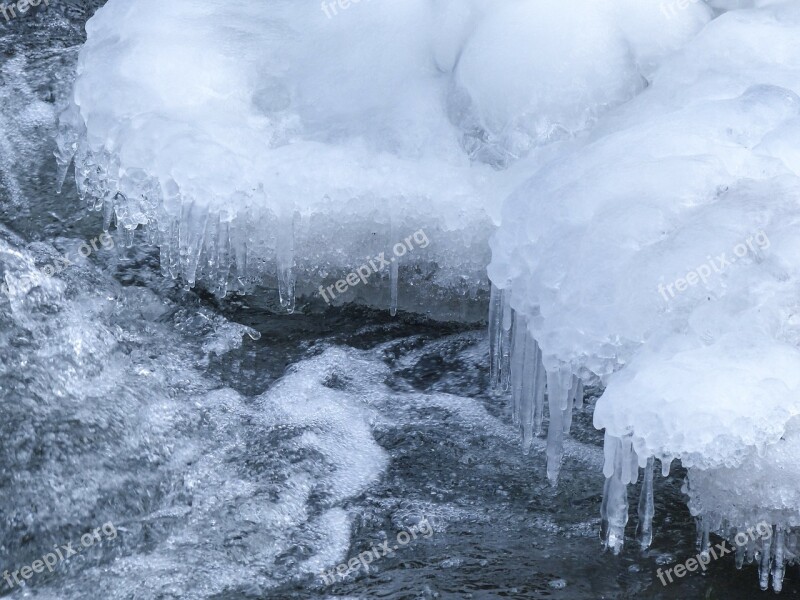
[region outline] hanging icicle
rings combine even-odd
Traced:
[[[654,498],[653,493],[654,461],[654,457],[649,457],[644,470],[643,483],[641,489],[638,507],[638,515],[637,538],[642,550],[649,548],[652,542],[653,534],[652,524],[654,515]]]

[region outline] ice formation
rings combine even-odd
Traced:
[[[309,295],[420,229],[432,241],[425,252],[409,253],[357,294],[365,302],[422,310],[482,290],[490,236],[490,328],[492,380],[509,389],[526,450],[547,423],[547,476],[556,481],[574,407],[582,402],[584,385],[604,386],[594,421],[606,433],[603,541],[618,552],[628,523],[627,487],[644,471],[637,536],[644,547],[652,540],[653,470],[678,458],[690,469],[687,490],[705,544],[709,534],[769,521],[776,534],[747,549],[762,565],[761,583],[780,590],[784,562],[795,556],[792,534],[799,502],[790,484],[800,400],[797,303],[800,148],[800,10],[792,0],[718,0],[702,2],[553,0],[386,0],[351,4],[347,11],[313,1],[179,0],[172,2],[110,0],[88,24],[73,100],[62,119],[58,156],[63,176],[74,158],[78,191],[132,238],[138,226],[160,248],[163,273],[224,292],[260,282],[279,289],[282,306],[291,311],[295,295]]]
[[[193,284],[199,279],[218,293],[249,288],[254,281],[280,290],[281,304],[291,311],[295,295],[313,295],[380,252],[392,257],[393,246],[421,228],[432,241],[424,251],[409,252],[367,286],[334,302],[363,301],[424,311],[487,289],[488,238],[499,217],[501,203],[538,160],[592,125],[598,116],[640,92],[658,61],[692,36],[710,16],[705,5],[692,5],[664,28],[657,0],[621,0],[610,6],[588,0],[507,1],[499,4],[485,0],[387,0],[350,6],[345,12],[313,0],[230,1],[180,0],[173,2],[110,0],[87,24],[88,39],[81,51],[73,104],[62,116],[58,156],[63,177],[74,157],[79,192],[133,238],[136,227],[161,248],[162,271]]]
[[[712,530],[727,535],[731,528],[746,529],[763,520],[774,526],[774,535],[760,540],[748,551],[761,562],[761,586],[780,590],[785,562],[797,554],[790,528],[797,525],[796,419],[800,411],[800,322],[797,318],[800,167],[800,7],[794,2],[762,1],[720,15],[655,70],[648,88],[628,103],[606,114],[579,147],[571,148],[540,169],[505,204],[501,227],[492,242],[493,258],[488,272],[495,285],[492,322],[498,363],[510,363],[512,379],[518,348],[535,349],[535,366],[524,365],[520,415],[534,415],[533,428],[540,424],[544,392],[538,370],[545,369],[550,396],[551,423],[548,435],[557,449],[571,398],[565,391],[571,376],[606,387],[595,408],[595,426],[605,429],[606,481],[602,506],[605,544],[619,551],[628,519],[627,484],[637,481],[641,467],[646,475],[639,507],[639,534],[643,546],[650,542],[653,508],[651,471],[657,458],[665,474],[676,457],[690,470],[686,487],[692,511],[699,517],[702,547]],[[510,357],[504,357],[506,331],[513,322]],[[548,453],[548,472],[557,473],[557,455]]]

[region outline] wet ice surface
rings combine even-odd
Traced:
[[[59,253],[74,257],[80,244],[101,234],[102,218],[79,205],[73,188],[58,199],[51,190],[56,175],[50,148],[55,99],[64,91],[63,73],[74,63],[81,11],[67,4],[69,19],[54,12],[43,29],[23,22],[0,38],[3,83],[0,107],[0,274],[12,293],[0,293],[0,571],[17,569],[110,520],[119,535],[59,564],[54,573],[35,574],[26,589],[0,587],[0,595],[15,598],[85,599],[404,598],[753,598],[758,592],[752,564],[737,572],[730,556],[711,564],[707,576],[691,574],[663,589],[654,572],[695,555],[694,526],[680,490],[684,473],[675,468],[667,480],[656,475],[655,539],[645,556],[631,539],[619,557],[602,552],[598,537],[603,442],[591,424],[591,407],[576,416],[559,487],[552,489],[544,476],[543,440],[536,439],[531,455],[523,456],[506,397],[488,390],[488,342],[482,330],[357,309],[333,310],[289,317],[265,312],[261,298],[235,298],[220,302],[199,292],[186,292],[159,274],[157,255],[143,246],[99,250],[49,279],[33,268],[54,263]],[[433,523],[435,532],[374,563],[371,571],[325,587],[318,574],[411,526],[423,515]],[[798,594],[795,569],[785,579],[783,595]],[[631,486],[631,503],[638,497],[638,486]]]

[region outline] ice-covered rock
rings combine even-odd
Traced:
[[[800,172],[797,151],[800,139],[800,7],[793,2],[761,1],[753,9],[725,11],[655,71],[648,89],[601,119],[583,145],[563,153],[519,188],[505,204],[501,228],[494,238],[490,278],[540,351],[548,375],[565,371],[608,386],[596,406],[595,425],[606,430],[606,496],[603,507],[607,544],[619,548],[627,519],[625,487],[654,456],[667,466],[674,457],[689,466],[693,506],[715,524],[747,525],[743,509],[783,528],[792,497],[784,495],[777,504],[757,486],[738,489],[737,478],[749,479],[755,461],[774,477],[781,477],[777,463],[792,444],[781,439],[800,410],[797,301],[800,279],[798,255]]]
[[[554,147],[553,142],[568,141],[594,123],[600,115],[643,90],[656,64],[692,36],[711,16],[705,4],[694,4],[666,23],[658,0],[625,0],[608,5],[589,1],[386,0],[348,4],[315,1],[179,0],[172,2],[110,0],[87,24],[88,41],[81,52],[73,106],[63,114],[58,155],[63,175],[74,155],[79,191],[129,234],[140,225],[161,248],[162,270],[191,284],[200,279],[219,293],[249,288],[254,281],[280,290],[282,305],[291,310],[295,294],[316,295],[381,253],[398,260],[365,283],[328,293],[334,303],[359,301],[426,312],[486,289],[487,240],[499,217],[501,202]],[[396,245],[422,229],[431,245],[396,255]],[[444,314],[465,316],[448,308]]]

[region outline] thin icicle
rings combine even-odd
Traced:
[[[217,256],[216,260],[217,268],[216,280],[217,284],[217,295],[221,298],[227,294],[232,261],[232,257],[230,233],[230,222],[226,219],[219,222]]]
[[[666,456],[661,457],[662,477],[668,477],[670,472],[671,465],[673,458]]]
[[[114,216],[114,202],[115,198],[110,194],[105,197],[103,204],[103,231],[108,232]]]
[[[601,538],[606,548],[610,548],[615,554],[619,553],[624,544],[624,532],[628,519],[628,510],[627,487],[622,481],[623,463],[623,452],[622,441],[618,438],[611,438],[606,434],[605,451],[606,459],[613,457],[613,463],[611,467],[612,473],[606,480],[604,486],[603,498],[601,506]]]
[[[512,419],[515,424],[520,424],[521,420],[520,412],[522,401],[523,380],[524,368],[526,357],[525,355],[526,347],[525,341],[528,334],[525,319],[519,314],[514,314],[513,339],[513,346],[511,356],[511,371],[510,378],[511,382],[512,404]]]
[[[761,537],[761,554],[759,564],[759,584],[762,591],[766,591],[769,586],[770,569],[772,560],[771,547],[772,537]]]
[[[541,352],[536,342],[530,334],[526,332],[525,339],[525,361],[523,367],[523,383],[522,387],[520,416],[523,442],[523,449],[525,453],[529,452],[536,429],[535,417],[536,409],[536,386],[539,375],[539,369],[543,369],[541,362]]]
[[[653,534],[652,524],[654,515],[654,508],[653,485],[654,457],[649,457],[644,468],[643,480],[638,507],[638,514],[637,537],[642,550],[649,548],[652,542]]]
[[[511,289],[506,287],[503,291],[502,304],[502,329],[507,332],[510,332],[513,322],[513,312],[511,306]]]
[[[563,431],[565,435],[568,435],[571,429],[571,424],[577,395],[580,388],[580,381],[577,377],[573,376],[568,398],[567,406],[563,411]]]
[[[501,389],[505,391],[509,390],[510,380],[513,327],[507,329],[503,326],[501,337],[500,379],[499,384]],[[505,320],[505,311],[514,312],[508,307],[504,307],[504,322]]]
[[[553,486],[557,483],[563,452],[564,426],[563,421],[564,414],[563,412],[567,405],[571,382],[571,373],[567,367],[563,365],[547,372],[547,381],[548,401],[550,421],[548,429],[547,444],[547,476]]]
[[[781,526],[777,525],[775,527],[773,547],[774,549],[774,557],[772,573],[772,587],[775,592],[780,592],[782,589],[782,585],[784,577],[786,560],[785,557],[785,534],[784,530]]]
[[[279,300],[282,307],[291,315],[295,309],[295,300],[294,255],[294,215],[290,212],[281,217],[277,238],[277,258],[279,293]]]
[[[491,289],[489,309],[489,332],[490,354],[490,385],[494,390],[498,387],[500,380],[502,349],[503,330],[502,325],[504,315],[503,312],[503,291],[492,285]]]
[[[396,257],[392,257],[390,268],[390,312],[391,316],[396,316],[398,305],[398,296],[399,274],[399,265]]]
[[[546,385],[546,371],[541,361],[541,350],[539,353],[539,365],[536,371],[536,378],[534,382],[534,388],[533,392],[534,396],[534,430],[536,435],[541,435],[543,432],[543,425]]]
[[[180,258],[184,273],[184,278],[189,286],[193,287],[196,281],[197,270],[208,224],[208,210],[204,208],[198,208],[192,203],[184,203],[181,208],[181,217],[179,223]]]
[[[632,441],[630,437],[626,437],[621,440],[622,464],[621,481],[626,485],[632,483],[636,483],[638,476],[638,461],[635,453],[632,447]]]
[[[577,378],[577,389],[575,393],[574,399],[573,410],[582,410],[584,403],[584,386],[583,381],[579,378]]]
[[[704,560],[709,559],[710,537],[710,528],[708,519],[701,516],[697,518],[696,522],[697,532],[697,542],[696,546]]]
[[[746,552],[746,545],[734,544],[735,549],[735,565],[737,570],[740,570],[743,566],[745,560]],[[735,529],[734,538],[737,532]]]
[[[79,107],[72,102],[59,116],[58,133],[56,139],[56,149],[54,153],[57,162],[56,185],[56,192],[60,195],[69,168],[77,151],[79,138],[85,133],[85,126],[81,117]]]

